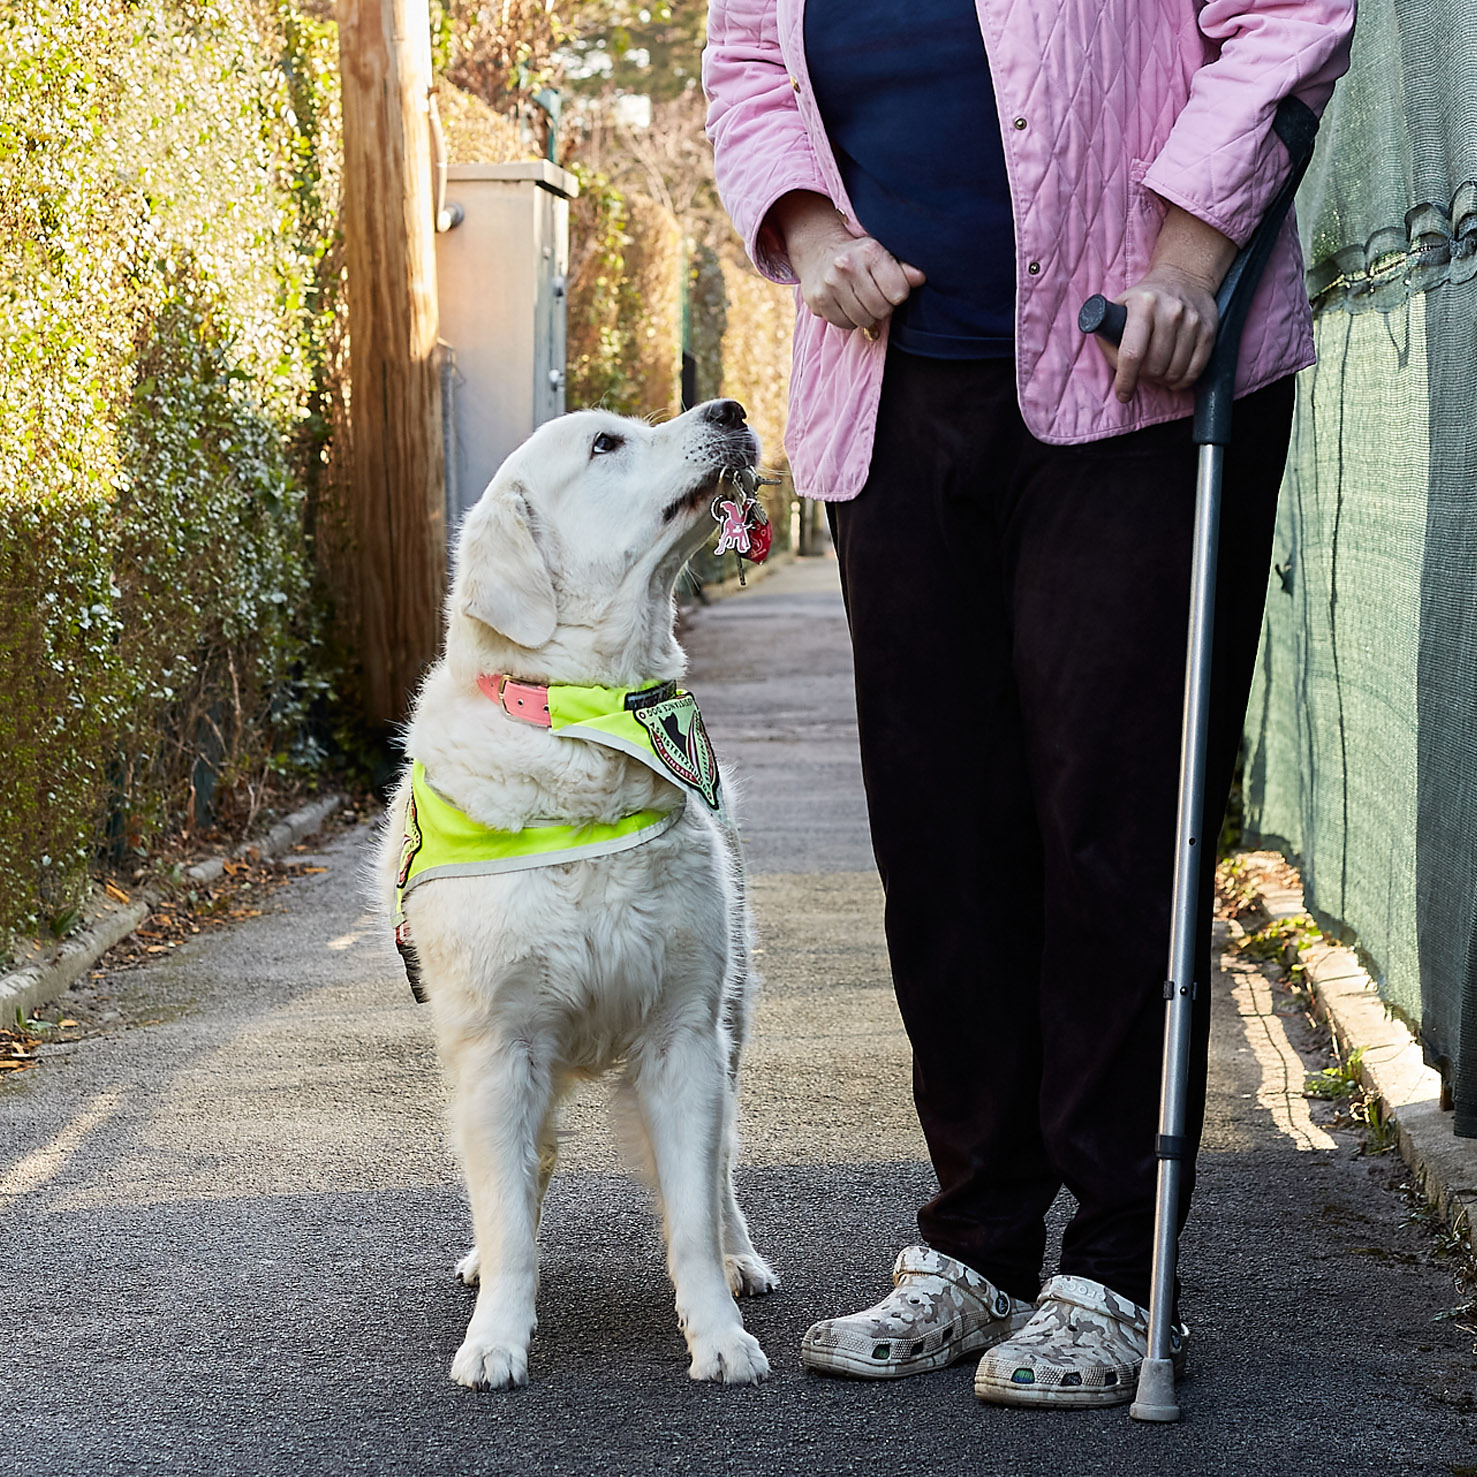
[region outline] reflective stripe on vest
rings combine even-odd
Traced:
[[[670,829],[682,817],[682,805],[670,811],[642,810],[612,823],[590,822],[578,825],[532,825],[521,830],[507,831],[484,826],[458,809],[433,789],[419,760],[412,768],[412,788],[406,811],[406,827],[397,879],[397,916],[403,913],[402,896],[419,883],[435,877],[481,875],[523,870],[605,855],[634,848]]]

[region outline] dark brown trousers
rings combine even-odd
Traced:
[[[1153,1153],[1159,1091],[1196,458],[1187,420],[1073,448],[1041,444],[1020,421],[1011,361],[935,361],[893,352],[888,359],[870,478],[856,500],[829,506],[855,654],[860,741],[874,848],[886,893],[886,930],[897,997],[914,1052],[914,1098],[941,1189],[918,1213],[922,1237],[1024,1299],[1036,1296],[1044,1250],[1044,1213],[1063,1184],[1079,1205],[1064,1237],[1060,1271],[1091,1277],[1141,1304],[1148,1301],[1156,1163]],[[1294,401],[1290,379],[1240,400],[1226,466],[1205,835],[1213,843],[1228,792],[1258,640],[1277,499]],[[1209,876],[1205,879],[1188,1128],[1193,1147],[1203,1119],[1209,1012]]]

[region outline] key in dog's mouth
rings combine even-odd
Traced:
[[[752,460],[722,467],[706,476],[687,492],[678,496],[662,510],[662,521],[665,526],[683,513],[694,513],[700,508],[707,508],[722,486],[743,476],[753,474]]]

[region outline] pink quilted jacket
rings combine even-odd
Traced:
[[[1092,292],[1120,293],[1145,272],[1167,199],[1207,221],[1241,245],[1248,238],[1284,173],[1286,153],[1269,128],[1276,102],[1294,92],[1320,113],[1346,66],[1356,0],[975,0],[994,85],[1014,203],[1018,396],[1026,425],[1043,442],[1084,442],[1190,414],[1192,397],[1145,385],[1127,407],[1111,396],[1108,364],[1076,329],[1076,310]],[[860,235],[809,86],[803,43],[803,0],[712,0],[703,69],[719,190],[757,268],[777,282],[796,281],[766,214],[783,193],[801,188],[829,196]],[[786,446],[798,489],[815,498],[855,497],[867,476],[886,351],[886,333],[875,342],[827,324],[803,307],[799,296]],[[1290,219],[1263,280],[1243,342],[1238,394],[1255,389],[1313,362],[1310,317],[1295,229]]]

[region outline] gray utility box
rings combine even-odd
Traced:
[[[447,442],[447,527],[454,530],[466,510],[476,502],[505,457],[539,425],[565,411],[566,295],[568,265],[568,202],[579,191],[575,177],[546,160],[449,167],[446,204],[462,207],[462,222],[436,237],[440,333],[445,346],[443,383]]]

